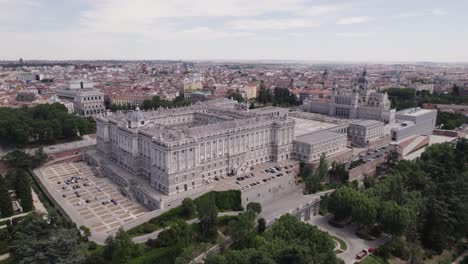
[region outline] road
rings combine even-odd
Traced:
[[[331,226],[328,222],[333,216],[331,215],[324,216],[318,215],[316,216],[311,216],[311,219],[307,223],[318,226],[321,230],[325,231],[334,236],[336,236],[342,239],[346,242],[347,246],[347,250],[337,255],[342,259],[347,264],[356,262],[356,254],[362,250],[367,249],[371,247],[376,248],[381,245],[387,242],[389,240],[386,238],[380,238],[376,240],[372,241],[363,240],[356,236],[355,232],[356,226],[354,225],[348,226],[344,228],[339,228]]]

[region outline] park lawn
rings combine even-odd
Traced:
[[[184,253],[185,250],[189,250],[190,254],[190,260],[196,257],[215,245],[215,242],[203,242],[193,239],[190,244],[182,248],[178,245],[167,247],[153,248],[144,243],[140,244],[137,244],[138,250],[142,254],[137,257],[133,258],[128,261],[129,264],[151,264],[155,263],[160,264],[170,264],[174,263],[177,257]],[[191,224],[192,229],[199,229],[198,224]]]
[[[347,243],[346,245],[345,241],[338,237],[330,235],[332,238],[338,242],[340,247],[338,248],[343,251],[347,250]]]
[[[131,238],[154,232],[161,229],[168,227],[174,224],[178,221],[187,221],[198,217],[197,215],[190,217],[185,216],[183,210],[182,206],[178,206],[152,219],[147,222],[133,228],[127,231]],[[240,191],[234,190],[220,192],[212,191],[207,193],[195,199],[193,203],[197,204],[203,199],[213,199],[215,202],[219,212],[232,211],[242,211],[243,209],[241,203]]]
[[[363,264],[386,264],[387,262],[380,258],[373,255],[369,255],[363,260],[358,263]]]

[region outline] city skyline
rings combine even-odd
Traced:
[[[0,0],[0,31],[7,41],[1,43],[0,60],[35,59],[67,60],[80,59],[86,60],[103,59],[142,60],[146,59],[193,60],[271,60],[361,62],[401,62],[422,61],[445,62],[468,62],[468,56],[463,48],[468,44],[467,29],[462,26],[467,22],[462,11],[468,9],[468,4],[458,0],[452,1],[370,1],[363,0],[343,1],[278,0],[266,1],[174,1],[170,2],[138,0],[98,1],[78,0],[63,2],[48,0]]]

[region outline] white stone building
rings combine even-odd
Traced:
[[[376,90],[369,88],[369,83],[366,71],[364,71],[362,76],[357,81],[355,87],[350,90],[345,90],[339,91],[334,84],[333,87],[331,97],[329,100],[309,98],[304,100],[302,107],[302,110],[309,112],[320,113],[350,119],[365,119],[376,120],[388,123],[393,123],[395,119],[395,110],[391,108],[391,104],[389,99],[387,93],[381,93]]]
[[[303,135],[296,138],[294,142],[293,149],[293,158],[303,161],[308,162],[314,162],[319,160],[322,154],[324,154],[328,157],[337,154],[346,150],[347,137],[345,133],[341,133],[330,130],[319,130],[319,131]]]
[[[104,175],[111,178],[143,204],[152,209],[163,207],[164,195],[175,195],[202,187],[204,181],[217,176],[234,175],[239,174],[254,165],[270,161],[283,161],[291,158],[295,122],[287,116],[287,109],[273,108],[250,110],[235,101],[227,99],[220,99],[182,108],[143,112],[138,110],[97,119],[97,153],[90,153],[93,164],[99,166]]]
[[[423,109],[419,108],[412,108],[401,110],[396,113],[396,123],[392,126],[391,131],[391,136],[392,140],[396,141],[400,141],[415,135],[431,135],[435,127],[437,116],[437,110],[431,109]]]
[[[98,90],[93,88],[93,84],[84,80],[71,80],[66,88],[56,91],[57,96],[62,100],[72,102],[74,105],[74,109],[75,113],[85,116],[90,116],[97,115],[101,114],[105,112],[104,97],[103,93]]]
[[[362,120],[355,122],[351,123],[348,128],[348,138],[355,144],[359,146],[364,146],[376,140],[380,139],[384,137],[384,123],[374,120]]]

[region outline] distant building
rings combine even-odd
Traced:
[[[209,91],[196,91],[198,92],[186,93],[185,95],[187,100],[187,96],[191,102],[194,103],[205,101],[209,100],[212,93]]]
[[[110,105],[119,105],[123,106],[127,105],[136,106],[140,106],[142,105],[144,100],[151,99],[151,97],[146,95],[136,94],[137,95],[129,94],[124,94],[126,95],[121,95],[109,96],[109,99]]]
[[[27,91],[21,91],[17,93],[16,97],[16,101],[23,102],[32,102],[36,100],[36,93]]]
[[[239,88],[239,92],[245,100],[248,100],[253,99],[257,97],[258,84],[256,83],[252,83],[247,85],[246,85],[241,88]]]
[[[368,119],[381,121],[387,123],[393,123],[395,118],[395,110],[391,109],[391,103],[388,97],[387,93],[381,93],[369,87],[368,77],[365,70],[356,83],[354,88],[351,90],[338,91],[335,84],[333,85],[332,92],[329,100],[310,98],[305,99],[302,107],[303,111],[326,114],[343,118],[354,119]]]
[[[25,72],[21,72],[16,75],[16,80],[21,81],[25,83],[29,83],[29,82],[38,80],[39,78],[39,76],[34,73]]]
[[[62,100],[72,102],[74,105],[74,109],[75,113],[85,116],[97,115],[105,112],[104,97],[103,93],[98,90],[93,88],[93,84],[85,80],[79,79],[81,80],[73,80],[69,81],[68,86],[64,89],[56,91],[57,96]]]

